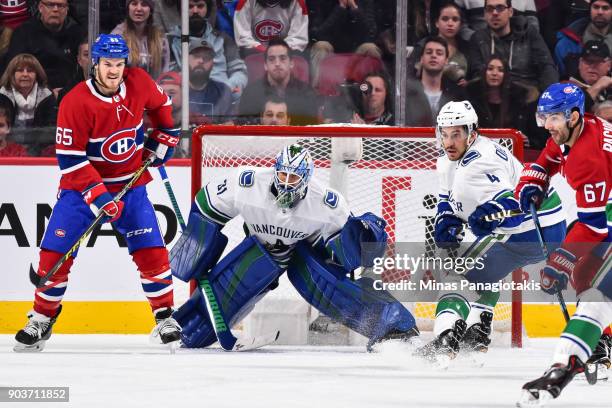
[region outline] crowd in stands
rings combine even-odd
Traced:
[[[394,109],[396,48],[396,0],[189,0],[189,43],[188,47],[189,107],[182,107],[180,0],[100,0],[100,32],[122,34],[130,48],[128,64],[144,68],[172,98],[175,122],[180,123],[182,109],[189,109],[189,125],[220,124],[304,125],[343,122],[378,125],[395,125]],[[534,115],[539,95],[549,85],[560,80],[575,83],[586,92],[586,110],[612,120],[612,56],[612,0],[408,0],[407,22],[408,54],[406,61],[406,126],[433,126],[439,108],[449,101],[469,99],[478,113],[481,128],[516,128],[525,135],[524,141],[531,149],[543,148],[548,133],[535,125]],[[54,128],[59,104],[66,93],[79,82],[89,78],[88,20],[89,0],[0,0],[0,156],[54,156]]]

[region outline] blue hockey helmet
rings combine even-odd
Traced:
[[[100,58],[122,58],[127,59],[129,55],[129,49],[123,37],[118,34],[100,34],[92,45],[91,55],[92,65],[98,65]]]
[[[554,83],[547,88],[542,94],[538,102],[536,115],[536,119],[538,126],[543,127],[548,116],[552,114],[563,113],[566,120],[569,120],[573,110],[578,110],[582,117],[584,114],[585,97],[583,91],[576,85],[568,83]]]
[[[274,184],[277,193],[276,200],[280,208],[291,208],[297,201],[305,196],[308,183],[314,171],[314,165],[309,151],[305,148],[297,144],[292,144],[284,148],[277,156],[275,160]]]

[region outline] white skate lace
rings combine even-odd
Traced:
[[[179,332],[181,331],[180,327],[176,321],[176,320],[171,317],[159,321],[157,325],[157,330],[160,335],[174,332],[178,331]]]
[[[35,320],[33,316],[23,330],[26,333],[32,336],[41,337],[42,334],[46,329],[49,325],[48,321]]]

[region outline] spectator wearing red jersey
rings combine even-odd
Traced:
[[[30,18],[30,13],[27,0],[0,0],[0,25],[14,30],[27,20]]]
[[[2,57],[7,51],[13,31],[30,17],[30,14],[26,0],[0,0],[0,57]]]

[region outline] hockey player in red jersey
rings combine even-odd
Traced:
[[[609,329],[602,337],[602,332],[612,321],[612,265],[611,236],[612,222],[606,217],[611,215],[612,163],[612,125],[596,116],[584,112],[584,93],[575,85],[558,83],[549,86],[540,98],[537,109],[538,125],[543,126],[550,132],[550,137],[536,162],[525,167],[515,193],[523,212],[529,212],[532,203],[539,204],[543,199],[551,177],[557,173],[561,174],[576,193],[578,220],[558,249],[551,253],[545,266],[541,272],[541,287],[546,292],[552,294],[567,287],[568,282],[572,283],[580,300],[576,311],[566,326],[557,344],[553,358],[553,365],[539,378],[524,385],[523,397],[518,406],[529,406],[542,403],[547,399],[556,398],[577,373],[584,372],[586,362],[610,365],[609,350],[604,350],[609,342]]]
[[[170,99],[142,69],[125,67],[129,50],[122,36],[101,34],[92,46],[92,71],[90,79],[79,84],[64,97],[59,109],[56,134],[56,152],[61,173],[58,197],[41,244],[38,276],[44,276],[79,238],[98,214],[105,213],[104,222],[110,222],[125,238],[131,255],[139,271],[143,289],[153,311],[157,324],[152,333],[152,338],[162,343],[174,342],[180,338],[180,327],[172,317],[173,291],[168,255],[153,207],[147,196],[145,185],[152,179],[146,171],[120,201],[115,202],[113,196],[130,180],[145,158],[155,155],[154,166],[162,164],[171,157],[178,140],[178,129],[173,129]],[[25,327],[16,334],[15,351],[41,351],[61,310],[61,301],[67,286],[69,272],[76,253],[40,288],[36,289],[33,310],[28,314],[29,320]],[[145,141],[143,115],[146,109],[154,130]],[[133,234],[137,230],[147,230],[147,234]]]

